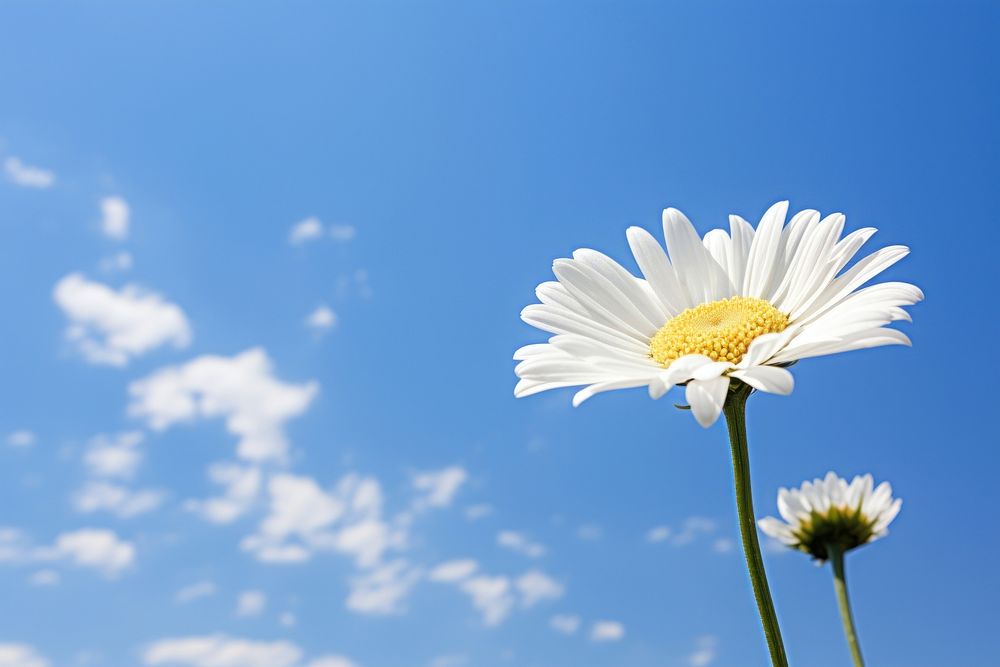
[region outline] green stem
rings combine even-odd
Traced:
[[[834,586],[845,635],[848,642],[855,667],[865,667],[861,652],[847,590],[844,563],[844,549],[839,545],[827,545],[827,552],[832,565],[834,577]]]
[[[773,667],[787,667],[787,659],[771,595],[769,590],[757,535],[757,528],[753,508],[745,416],[746,402],[751,392],[751,388],[741,383],[728,393],[723,409],[728,427],[732,453],[737,510],[744,553],[761,621],[766,638]]]

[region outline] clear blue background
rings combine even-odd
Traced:
[[[568,391],[514,401],[511,352],[543,337],[517,319],[556,258],[588,246],[630,262],[623,230],[633,224],[657,230],[662,207],[679,206],[703,233],[735,212],[755,221],[774,200],[848,215],[848,228],[879,227],[871,246],[904,243],[914,252],[886,275],[921,285],[928,299],[913,309],[912,348],[884,348],[800,363],[792,397],[754,397],[749,418],[757,513],[773,513],[775,489],[833,470],[891,480],[905,504],[889,538],[848,557],[862,643],[873,666],[996,665],[997,640],[996,405],[998,143],[998,5],[972,2],[686,3],[644,2],[364,2],[159,2],[6,2],[0,10],[0,150],[57,172],[57,186],[44,192],[0,184],[1,432],[31,427],[40,437],[33,451],[0,450],[0,521],[44,539],[82,525],[106,525],[140,545],[136,570],[114,582],[73,570],[53,589],[30,588],[20,567],[0,568],[0,640],[29,642],[62,667],[84,649],[103,655],[91,664],[130,666],[143,645],[158,638],[219,632],[256,639],[289,638],[312,655],[338,651],[369,667],[425,665],[436,654],[466,654],[470,665],[685,666],[697,635],[718,636],[716,666],[749,667],[767,663],[739,550],[717,555],[705,539],[683,548],[644,543],[647,529],[701,515],[719,522],[716,537],[736,537],[727,445],[722,424],[704,432],[685,414],[636,390],[600,396],[574,411]],[[467,600],[449,589],[421,584],[401,617],[363,618],[343,609],[349,563],[335,555],[286,569],[258,564],[237,548],[253,519],[219,528],[182,511],[182,499],[212,493],[203,467],[231,453],[234,439],[215,421],[153,437],[144,476],[173,495],[162,510],[128,521],[75,515],[68,500],[82,473],[58,454],[66,444],[135,425],[125,416],[127,382],[202,353],[232,354],[264,345],[285,381],[319,380],[323,390],[307,414],[289,424],[298,470],[327,483],[351,469],[377,475],[389,491],[404,488],[412,471],[459,463],[473,476],[454,508],[429,520],[415,554],[427,563],[467,555],[511,572],[529,563],[495,547],[497,529],[522,529],[550,548],[540,565],[568,586],[564,599],[515,614],[499,628],[482,628]],[[138,281],[181,304],[194,326],[194,344],[186,351],[159,350],[122,369],[92,366],[64,353],[63,317],[51,300],[52,286],[71,270],[97,277],[96,262],[113,247],[96,232],[97,198],[120,193],[132,205],[134,271],[108,282]],[[847,665],[828,573],[792,553],[766,557],[793,665],[813,667]],[[247,587],[298,600],[296,627],[232,617],[232,596]],[[547,619],[555,611],[622,621],[628,632],[621,642],[599,644],[551,632]],[[309,214],[358,228],[352,243],[288,247],[289,227]],[[303,330],[302,317],[323,299],[341,316],[338,328],[320,342]],[[182,608],[171,602],[176,588],[201,578],[216,580],[221,594]],[[337,297],[336,280],[360,268],[369,272],[372,298]],[[494,516],[471,524],[458,507],[483,502],[496,507]],[[580,524],[601,525],[601,540],[579,540]]]

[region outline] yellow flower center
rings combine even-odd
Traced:
[[[699,305],[685,310],[668,321],[652,338],[650,344],[650,356],[665,368],[680,357],[690,354],[702,354],[716,361],[739,362],[754,339],[764,334],[780,332],[788,326],[788,317],[767,301],[759,298],[737,296]]]

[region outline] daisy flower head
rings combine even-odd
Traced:
[[[596,250],[582,249],[552,264],[556,280],[542,283],[535,292],[540,303],[527,306],[520,315],[525,322],[554,335],[546,343],[528,345],[515,352],[518,398],[560,387],[583,386],[573,397],[574,406],[602,391],[645,386],[655,400],[675,385],[683,385],[694,417],[705,428],[717,421],[731,385],[786,395],[793,390],[793,377],[786,367],[801,359],[884,345],[911,343],[906,335],[885,325],[910,318],[903,308],[921,300],[924,294],[916,286],[898,281],[862,286],[908,254],[908,247],[896,245],[883,248],[847,266],[876,229],[867,227],[842,236],[846,217],[838,212],[824,217],[814,210],[800,211],[786,224],[788,202],[778,202],[767,210],[756,229],[740,216],[730,216],[730,230],[714,229],[701,238],[681,211],[670,208],[662,213],[666,250],[645,228],[629,227],[627,240],[643,277],[639,279],[614,260]]]
[[[760,520],[759,527],[764,533],[789,547],[809,554],[820,563],[830,559],[830,549],[837,549],[841,554],[885,536],[889,525],[898,514],[902,501],[893,498],[890,483],[883,482],[873,489],[873,479],[871,475],[856,476],[850,483],[830,471],[825,478],[803,483],[799,489],[779,489],[778,509],[783,521],[770,516]]]

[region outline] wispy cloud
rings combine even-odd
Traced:
[[[9,181],[19,186],[41,189],[51,188],[55,183],[56,179],[54,172],[43,168],[27,165],[17,157],[12,156],[5,159],[3,166],[5,175]]]
[[[50,667],[49,661],[34,647],[26,644],[16,643],[0,643],[0,667]]]
[[[89,528],[66,532],[57,536],[52,545],[35,547],[24,533],[15,528],[2,528],[0,532],[0,562],[14,565],[63,562],[83,568],[93,569],[110,578],[115,577],[135,563],[135,547],[131,543],[121,539],[111,530]]]
[[[92,481],[85,484],[74,496],[74,507],[78,512],[87,513],[102,511],[107,511],[121,518],[131,518],[154,510],[160,507],[166,498],[165,492],[154,489],[143,489],[135,490],[125,486],[108,482]]]
[[[539,570],[530,570],[517,578],[514,583],[515,587],[520,595],[521,604],[525,607],[531,607],[542,601],[560,599],[565,591],[565,587],[550,576]]]
[[[133,256],[127,251],[121,251],[102,258],[99,263],[99,268],[102,272],[107,273],[125,272],[131,269],[134,263]]]
[[[572,635],[576,633],[581,624],[581,620],[578,615],[557,614],[552,617],[549,624],[552,629],[564,635]]]
[[[300,245],[327,237],[338,242],[347,242],[352,240],[356,237],[357,231],[351,224],[332,224],[325,226],[318,217],[311,216],[296,223],[290,230],[288,240],[291,245]]]
[[[464,511],[465,518],[470,521],[477,521],[493,514],[494,510],[491,505],[482,503],[466,507]]]
[[[523,534],[512,530],[505,530],[498,533],[497,538],[497,544],[503,547],[531,558],[539,558],[545,555],[546,549],[542,544],[533,541]]]
[[[267,605],[267,597],[262,591],[256,590],[248,590],[240,593],[237,599],[236,611],[236,615],[242,617],[248,617],[259,616],[265,609]]]
[[[319,219],[315,217],[309,217],[295,224],[290,231],[288,240],[291,245],[298,245],[321,238],[323,235],[323,226]]]
[[[684,520],[679,530],[675,530],[669,526],[665,525],[656,526],[647,531],[645,538],[648,543],[668,543],[674,546],[680,547],[688,545],[703,537],[713,534],[717,529],[716,521],[703,517],[693,516]],[[732,543],[727,538],[719,538],[713,542],[713,550],[722,553],[731,549]]]
[[[175,602],[179,604],[186,604],[201,598],[212,596],[217,592],[217,587],[215,583],[211,581],[205,580],[180,588],[176,593],[174,597]]]
[[[706,667],[712,663],[716,656],[716,650],[718,642],[717,636],[709,635],[705,635],[696,639],[696,646],[694,651],[688,656],[687,660],[689,667]]]
[[[317,333],[321,334],[327,332],[336,326],[338,319],[334,311],[329,307],[325,305],[320,305],[315,309],[306,317],[305,322],[306,327]]]
[[[619,641],[625,637],[625,628],[623,624],[617,621],[607,620],[600,620],[594,622],[591,627],[590,634],[590,639],[595,642],[608,642]]]
[[[151,643],[142,651],[142,663],[149,666],[164,665],[195,667],[358,667],[353,661],[342,655],[323,655],[308,661],[303,661],[304,653],[299,646],[287,640],[263,641],[231,637],[223,634],[166,638]]]
[[[463,580],[469,577],[477,571],[478,567],[478,563],[472,559],[456,559],[439,564],[428,573],[428,579],[432,581],[446,583],[451,583]]]
[[[37,437],[35,433],[26,429],[22,429],[9,433],[5,440],[8,445],[15,448],[29,448],[35,445],[37,441]]]
[[[130,207],[124,199],[118,196],[104,197],[100,202],[101,216],[100,228],[104,236],[115,241],[124,241],[129,236],[131,212]]]
[[[423,495],[416,499],[415,504],[418,508],[426,507],[441,508],[450,506],[458,491],[468,478],[466,470],[459,466],[450,466],[440,470],[420,473],[413,478],[413,487]]]

